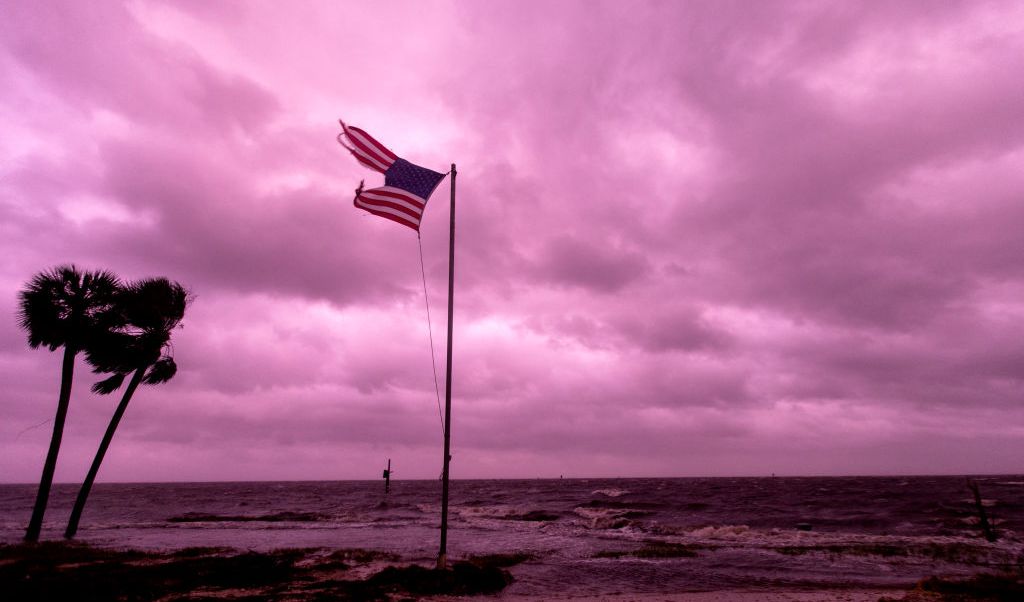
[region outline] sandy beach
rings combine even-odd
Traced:
[[[313,602],[331,600],[430,600],[434,602],[536,602],[543,601],[578,602],[899,602],[992,600],[1001,601],[1021,600],[1024,595],[1024,579],[1020,574],[984,575],[951,581],[930,579],[919,582],[916,588],[896,589],[737,590],[697,592],[625,593],[594,595],[508,595],[502,592],[514,581],[515,566],[524,560],[518,555],[492,555],[455,560],[445,572],[421,563],[411,563],[387,553],[354,549],[290,549],[264,553],[218,548],[191,548],[167,552],[106,549],[60,542],[0,546],[0,580],[6,601],[54,600],[99,601],[116,600],[162,601],[211,600]]]
[[[769,591],[732,591],[670,593],[658,594],[621,594],[586,597],[548,597],[544,600],[563,602],[876,602],[882,598],[901,599],[905,592],[895,590],[827,590],[792,592],[788,591],[773,592]],[[473,598],[478,601],[489,600],[504,602],[537,602],[538,597],[494,596]],[[455,597],[443,597],[444,602],[454,602]],[[921,601],[927,598],[916,598]]]

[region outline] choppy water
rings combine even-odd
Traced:
[[[1024,562],[1024,475],[977,478],[1002,539],[990,545],[978,536],[972,498],[962,477],[730,478],[452,481],[449,555],[456,558],[471,554],[528,552],[537,558],[512,568],[516,581],[507,593],[525,595],[592,594],[834,586],[867,587],[905,586],[932,574],[964,574]],[[222,546],[260,550],[288,547],[356,547],[393,551],[412,561],[429,561],[437,555],[441,484],[430,481],[395,481],[388,496],[378,482],[301,482],[96,485],[82,520],[79,539],[102,546],[172,549],[194,546]],[[30,515],[35,486],[0,484],[0,542],[19,542]],[[57,484],[52,495],[42,537],[59,539],[77,487]],[[683,557],[637,557],[629,553],[659,545],[684,545],[695,554]]]

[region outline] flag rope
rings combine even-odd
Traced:
[[[430,343],[431,355],[436,397],[439,414],[442,436],[443,437],[445,432],[444,419],[440,400],[433,338],[432,333],[432,327],[426,281],[421,238],[417,231],[417,238],[421,268],[421,274],[422,278]]]

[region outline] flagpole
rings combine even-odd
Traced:
[[[443,569],[447,568],[447,552],[446,554],[449,490],[449,466],[451,458],[450,451],[452,362],[454,273],[455,213],[456,166],[453,162],[451,166],[450,195],[450,223],[449,256],[448,305],[448,329],[446,373],[446,389],[444,431],[444,448],[442,482],[442,506],[440,544],[440,549],[436,568]]]

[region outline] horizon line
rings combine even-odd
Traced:
[[[692,476],[596,476],[522,477],[488,477],[452,478],[451,481],[570,481],[615,480],[621,481],[652,480],[719,479],[826,478],[914,478],[937,477],[951,478],[955,477],[970,478],[1021,477],[1024,473],[929,473],[851,474],[782,474],[773,473],[756,475],[714,475]],[[243,480],[190,480],[168,481],[109,481],[97,482],[96,485],[154,485],[177,484],[222,484],[245,483],[339,483],[343,482],[376,483],[383,479],[340,478],[342,479],[265,479]],[[37,482],[10,482],[0,481],[0,486],[38,486]],[[400,481],[411,482],[440,481],[434,478],[417,478],[399,479],[391,478],[392,482]],[[53,485],[81,485],[80,481],[55,481]]]

